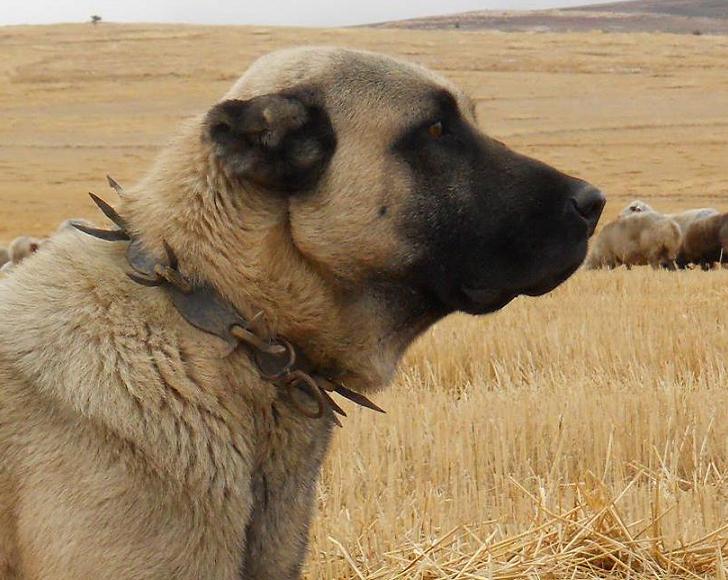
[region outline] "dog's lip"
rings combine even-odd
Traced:
[[[579,260],[546,279],[522,291],[521,294],[532,296],[540,296],[553,290],[568,279],[580,266],[583,260]]]
[[[536,297],[550,292],[570,277],[579,268],[580,262],[568,266],[555,274],[530,286],[516,289],[507,289],[465,285],[461,286],[461,292],[467,299],[468,307],[465,311],[479,314],[489,313],[501,309],[517,297],[521,295]]]
[[[484,314],[494,312],[504,307],[519,295],[517,292],[493,288],[462,286],[461,291],[467,304],[465,311],[474,314]]]

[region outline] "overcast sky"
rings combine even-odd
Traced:
[[[367,23],[418,16],[453,13],[469,10],[496,9],[529,9],[592,4],[605,0],[412,0],[406,2],[394,2],[390,0],[0,0],[0,24],[30,24],[85,21],[93,14],[98,14],[105,20],[120,22],[175,22],[217,24],[255,24],[317,26],[330,26]]]

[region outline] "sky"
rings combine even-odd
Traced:
[[[100,15],[105,20],[119,22],[170,22],[212,24],[240,24],[314,26],[352,25],[414,17],[477,10],[533,9],[594,4],[605,0],[412,0],[406,2],[394,2],[390,0],[0,0],[0,25],[13,24],[36,24],[87,21],[92,14]]]

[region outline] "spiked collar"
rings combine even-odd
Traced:
[[[134,281],[142,285],[162,288],[169,296],[177,311],[192,326],[222,339],[228,344],[230,354],[241,347],[246,350],[261,377],[280,388],[296,410],[304,416],[314,419],[322,417],[328,407],[334,412],[332,416],[337,425],[342,425],[336,415],[347,415],[332,398],[331,393],[336,393],[359,405],[380,412],[385,412],[362,394],[349,389],[336,380],[334,374],[317,370],[301,350],[283,337],[261,338],[254,328],[260,314],[249,320],[239,313],[236,308],[209,285],[192,283],[179,270],[177,256],[171,247],[164,241],[165,257],[161,260],[147,252],[140,241],[131,235],[126,222],[113,207],[91,192],[90,197],[109,220],[119,229],[108,230],[98,229],[78,223],[72,224],[80,231],[103,240],[117,242],[128,242],[127,259],[132,271],[127,274]],[[108,184],[121,196],[125,195],[123,189],[112,177],[107,176]],[[300,392],[304,393],[315,402],[315,410],[301,401]]]

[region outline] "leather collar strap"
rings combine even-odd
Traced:
[[[130,236],[125,220],[111,206],[91,192],[90,197],[101,210],[119,229],[103,230],[76,223],[72,224],[80,231],[104,240],[129,242],[126,259],[133,270],[127,275],[137,283],[147,286],[161,287],[168,293],[175,307],[184,319],[194,327],[223,339],[229,345],[230,353],[242,345],[248,352],[262,378],[286,390],[288,397],[298,412],[309,418],[320,418],[329,406],[334,412],[334,421],[341,426],[336,414],[347,415],[329,394],[335,392],[357,404],[379,412],[385,412],[365,396],[349,389],[339,383],[329,374],[317,372],[313,365],[298,348],[282,337],[263,339],[256,334],[253,325],[255,319],[248,321],[211,286],[193,284],[179,271],[177,258],[171,247],[164,241],[166,257],[160,261],[144,251],[141,241]],[[300,402],[294,390],[301,390],[316,402],[315,411]],[[107,176],[109,184],[119,195],[123,196],[123,189],[115,180]]]

